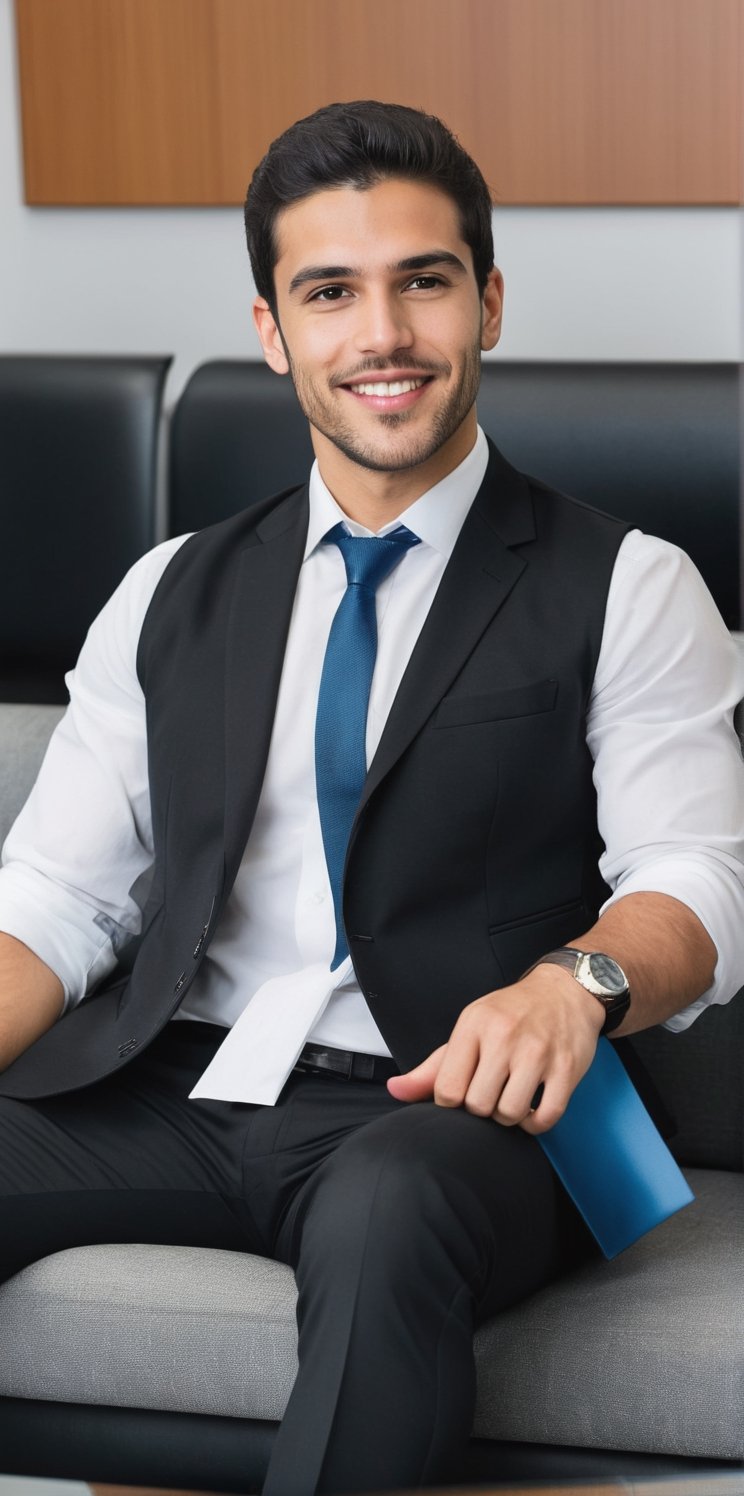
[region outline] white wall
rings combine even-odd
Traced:
[[[24,207],[12,0],[0,0],[0,350],[7,352],[172,352],[177,356],[168,391],[172,401],[196,364],[213,357],[259,357],[250,318],[252,288],[239,209],[44,209]],[[744,347],[741,287],[744,247],[741,213],[735,209],[504,209],[495,213],[496,254],[507,281],[505,334],[499,352],[508,358],[639,360],[742,360]]]

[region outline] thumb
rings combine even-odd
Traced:
[[[416,1067],[408,1072],[391,1078],[387,1081],[387,1089],[394,1098],[401,1101],[410,1102],[425,1100],[432,1096],[437,1075],[447,1046],[443,1044]]]

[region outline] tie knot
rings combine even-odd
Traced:
[[[378,537],[358,537],[350,535],[340,522],[324,536],[324,542],[338,545],[344,560],[348,585],[367,588],[374,592],[385,578],[400,561],[407,550],[420,543],[419,538],[402,525],[386,536]]]

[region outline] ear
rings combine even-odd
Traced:
[[[503,277],[498,269],[494,267],[489,273],[482,300],[483,316],[481,339],[481,349],[485,351],[492,349],[498,342],[501,331],[504,289]]]
[[[258,296],[253,305],[253,319],[262,347],[265,360],[271,369],[278,374],[288,374],[289,366],[279,326],[266,300]]]

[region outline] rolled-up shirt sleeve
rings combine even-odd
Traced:
[[[710,1004],[728,1002],[744,983],[744,766],[732,712],[744,694],[744,662],[698,572],[685,554],[666,542],[634,531],[625,539],[618,554],[608,598],[602,643],[587,722],[587,741],[593,757],[599,825],[605,848],[599,867],[613,894],[604,908],[631,893],[655,891],[678,899],[697,914],[718,952],[713,984],[708,991],[665,1023],[669,1030],[683,1030]]]
[[[0,876],[0,929],[24,942],[59,976],[64,988],[66,1009],[75,1005],[93,985],[110,972],[126,942],[139,933],[153,855],[148,779],[144,697],[136,674],[136,656],[141,627],[154,590],[168,562],[186,536],[157,547],[135,565],[93,623],[74,670],[66,677],[71,703],[52,736],[36,784],[4,843]]]

